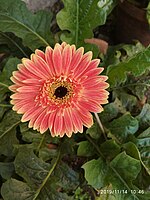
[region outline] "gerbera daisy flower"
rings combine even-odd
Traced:
[[[109,86],[105,81],[107,80],[107,76],[98,76],[103,70],[103,68],[96,68],[99,64],[99,59],[92,60],[92,53],[91,51],[84,54],[84,49],[83,47],[76,49],[75,45],[70,45],[63,42],[61,45],[57,43],[53,50],[49,45],[46,49],[45,53],[37,49],[34,54],[31,55],[31,59],[25,58],[22,59],[22,63],[18,65],[18,70],[13,72],[11,79],[14,84],[8,88],[15,93],[11,97],[11,104],[13,104],[13,110],[19,114],[23,114],[21,121],[24,122],[29,121],[29,127],[39,131],[43,133],[49,129],[52,136],[58,136],[62,137],[66,134],[70,138],[72,133],[83,132],[83,126],[91,127],[93,123],[93,118],[91,112],[102,112],[103,109],[101,104],[107,104],[108,93],[105,89]]]

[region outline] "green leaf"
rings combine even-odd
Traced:
[[[59,187],[63,188],[64,189],[62,190],[67,192],[75,190],[79,184],[79,174],[72,169],[66,164],[62,162],[57,166],[57,167],[55,171],[54,172],[54,176],[56,183]]]
[[[139,122],[141,128],[144,129],[148,128],[150,125],[150,104],[145,104],[142,109],[141,113],[136,117]]]
[[[133,193],[132,192],[135,187],[133,184],[133,182],[137,177],[141,169],[141,166],[140,161],[129,156],[124,152],[123,152],[118,155],[111,161],[109,167],[110,165],[111,170],[109,172],[108,177],[109,181],[112,185],[113,189],[123,190],[127,190],[127,192],[126,194],[122,193],[117,194],[118,198],[117,199],[131,200],[133,199],[140,200],[140,199],[137,192]],[[138,187],[137,190],[138,192]]]
[[[137,147],[134,143],[130,142],[123,144],[122,146],[128,155],[138,160],[140,160],[140,152],[139,152]]]
[[[13,162],[0,162],[0,176],[1,174],[2,178],[7,179],[11,178],[12,175],[14,171],[14,166]]]
[[[11,179],[2,184],[1,193],[4,200],[9,200],[7,199],[16,200],[38,200],[42,199],[59,200],[71,200],[71,199],[67,194],[56,191],[57,190],[49,185],[46,185],[48,186],[44,188],[46,189],[42,192],[41,196],[35,197],[36,191],[31,189],[27,184],[21,181],[19,181],[15,179]]]
[[[138,101],[137,97],[133,95],[127,93],[127,91],[123,89],[119,89],[115,91],[115,94],[120,101],[123,107],[127,109],[127,110],[131,112],[136,105],[137,105]]]
[[[100,146],[100,150],[107,160],[111,160],[120,153],[121,149],[121,147],[117,144],[115,140],[107,140],[107,141],[101,144]]]
[[[94,159],[86,163],[82,166],[85,172],[85,177],[88,182],[88,184],[93,185],[91,186],[99,190],[102,186],[101,192],[102,192],[104,187],[109,185],[108,184],[112,186],[111,191],[116,191],[114,194],[116,200],[131,200],[133,199],[140,200],[138,192],[140,190],[134,186],[133,182],[137,177],[141,169],[141,166],[140,161],[129,156],[124,152],[122,152],[113,159],[110,163],[108,162],[106,163],[100,158],[96,160]],[[136,193],[131,192],[136,188]],[[118,192],[117,194],[117,191],[124,191],[126,192]],[[107,191],[109,191],[109,189],[107,186]],[[145,199],[147,198],[142,198]]]
[[[7,47],[6,53],[12,54],[12,55],[20,58],[24,57],[28,57],[27,52],[26,54],[27,48],[25,48],[22,44],[22,43],[21,39],[15,36],[14,34],[10,33],[6,33],[0,32],[0,45],[6,45]],[[3,54],[5,52],[5,48],[3,48],[2,51]]]
[[[97,139],[100,138],[101,134],[101,131],[99,126],[97,122],[95,122],[91,127],[87,129],[86,134],[89,134],[93,139]]]
[[[138,142],[140,141],[137,141],[137,146],[133,143],[132,142],[128,142],[128,143],[122,145],[122,146],[125,150],[127,154],[138,160],[140,160],[143,166],[146,170],[149,175],[150,175],[150,168],[148,168],[142,160],[142,158],[140,152],[138,148]],[[147,157],[147,162],[149,160]],[[150,157],[150,152],[149,155]]]
[[[104,106],[104,111],[101,113],[99,115],[102,122],[103,123],[104,123],[108,122],[117,117],[118,113],[119,113],[119,109],[116,103],[114,102],[112,103],[110,103]]]
[[[48,145],[45,147],[41,147],[40,150],[39,148],[35,149],[38,151],[39,150],[39,159],[40,158],[45,161],[47,161],[51,159],[56,157],[58,152],[58,150],[54,148],[55,149],[50,149],[49,150]]]
[[[130,58],[126,60],[115,65],[113,65],[109,66],[107,72],[107,76],[109,77],[108,81],[110,85],[111,88],[117,87],[118,86],[125,82],[127,80],[127,76],[128,74],[132,74],[135,76],[139,76],[143,74],[148,70],[150,69],[150,47],[149,47],[144,50],[140,52],[139,52]],[[119,77],[118,75],[119,73]]]
[[[84,39],[91,38],[93,37],[93,29],[100,25],[103,25],[106,21],[107,16],[108,16],[116,4],[116,1],[111,0],[101,1],[97,0],[93,1],[89,0],[75,0],[77,1],[71,0],[63,0],[64,6],[64,7],[57,15],[57,22],[61,30],[64,31],[61,36],[61,40],[66,42],[70,44],[74,44],[78,47],[82,46],[85,47],[86,51],[89,50],[96,50],[94,45],[93,47],[89,44],[85,44]]]
[[[7,104],[2,104],[0,103],[0,122],[2,120],[3,117],[5,112],[9,109],[9,107],[7,107],[8,105]],[[6,106],[6,107],[5,106]]]
[[[51,165],[47,163],[46,163],[40,159],[34,154],[32,149],[28,149],[27,147],[21,147],[15,159],[14,163],[17,174],[24,178],[29,185],[36,188],[40,186],[42,182],[46,177],[47,176],[49,171],[51,167]]]
[[[69,198],[67,194],[63,192],[59,192],[57,191],[61,188],[56,180],[64,179],[67,183],[68,180],[65,179],[69,178],[71,182],[71,180],[75,180],[74,177],[70,177],[71,175],[69,172],[67,175],[67,171],[64,171],[64,174],[61,174],[61,178],[57,179],[54,174],[54,170],[56,170],[56,167],[58,163],[60,157],[60,153],[58,153],[56,157],[49,163],[44,162],[43,160],[39,158],[34,154],[32,149],[23,146],[19,148],[19,151],[16,157],[14,162],[16,173],[22,177],[32,189],[33,192],[34,190],[34,196],[33,194],[32,200],[44,199],[48,199],[55,200],[55,199],[62,200],[69,200]],[[55,173],[60,177],[60,173],[59,172],[59,176],[57,172]]]
[[[136,140],[136,144],[139,149],[141,156],[141,158],[143,162],[148,173],[150,174],[150,158],[149,160],[150,156],[150,127],[147,129],[138,136]]]
[[[113,46],[109,46],[107,52],[107,53],[104,58],[103,63],[104,61],[104,65],[102,66],[108,66],[113,64],[113,66],[116,65],[121,62],[125,60],[126,59],[128,59],[133,56],[137,53],[140,52],[146,48],[139,42],[135,42],[137,43],[133,45],[131,44],[120,44]]]
[[[116,119],[115,119],[107,125],[107,127],[110,131],[110,134],[113,138],[113,136],[118,140],[121,142],[126,141],[127,137],[130,135],[131,135],[135,134],[139,127],[139,124],[137,119],[133,117],[132,117],[130,113],[127,113],[125,114],[120,117]]]
[[[21,123],[20,126],[20,130],[22,137],[22,141],[26,143],[28,143],[23,145],[23,146],[27,146],[26,147],[31,149],[34,150],[39,157],[40,158],[45,161],[51,160],[51,159],[56,157],[58,153],[57,143],[59,142],[59,138],[55,138],[51,137],[51,136],[47,131],[45,134],[41,134],[38,132],[32,129],[28,128],[28,123]],[[16,147],[15,145],[16,151],[20,148],[20,145],[17,145]]]
[[[123,60],[127,58],[129,58],[133,56],[137,53],[140,52],[146,48],[139,42],[136,42],[135,45],[129,44],[123,44],[122,48],[119,49],[123,52],[121,53],[125,55],[124,56],[121,60]]]
[[[131,184],[131,182],[136,179],[137,176],[141,169],[141,166],[140,161],[127,155],[125,152],[123,152],[118,155],[111,161],[110,166],[114,168],[113,169],[118,172],[120,177],[126,181],[130,186]],[[119,184],[117,182],[113,184],[115,185]],[[110,181],[112,181],[111,179],[110,177]]]
[[[13,156],[14,152],[13,154],[14,145],[19,143],[17,142],[19,142],[16,136],[16,127],[19,125],[20,121],[20,116],[13,111],[10,111],[6,113],[3,119],[0,123],[0,153],[9,157]]]
[[[95,159],[89,161],[85,163],[82,167],[84,169],[85,173],[85,177],[88,182],[88,184],[92,185],[94,188],[98,188],[105,187],[107,183],[106,180],[106,179],[108,168],[107,166],[102,159],[98,158],[100,159],[95,160]]]
[[[79,148],[78,146],[77,154],[78,156],[82,156],[89,157],[94,155],[95,153],[95,149],[91,143],[87,141],[83,141],[79,143]]]
[[[4,200],[9,200],[7,199],[16,200],[33,200],[33,195],[34,193],[29,186],[25,183],[21,181],[19,181],[15,179],[11,179],[9,180],[4,183],[3,184],[1,190],[2,198],[3,196]]]
[[[17,66],[20,62],[21,61],[17,58],[9,58],[9,59],[6,63],[1,74],[0,75],[0,85],[6,84],[7,85],[11,85],[12,83],[10,79],[11,76],[13,71],[15,71],[17,68]]]
[[[44,11],[40,11],[35,14],[32,14],[26,7],[25,3],[20,0],[10,0],[4,1],[6,0],[1,0],[0,9],[0,31],[5,32],[11,32],[22,39],[24,45],[28,47],[32,50],[34,51],[36,48],[48,46],[49,44],[53,44],[53,40],[52,36],[50,32],[50,23],[52,19],[52,15],[48,12]]]
[[[0,104],[2,104],[0,107],[0,112],[3,112],[1,113],[0,114],[1,115],[3,115],[5,110],[4,107],[6,108],[7,106],[3,104],[7,104],[6,103],[5,100],[7,96],[7,94],[9,91],[8,86],[12,84],[10,80],[10,77],[13,71],[16,70],[17,66],[17,65],[20,61],[19,59],[15,58],[9,58],[3,68],[3,70],[0,74]],[[3,109],[1,108],[2,106],[4,108]]]

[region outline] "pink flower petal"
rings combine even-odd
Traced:
[[[78,115],[77,110],[73,109],[72,112],[72,119],[74,123],[73,122],[74,127],[74,131],[75,133],[78,132],[82,133],[83,131],[83,125],[81,120]]]
[[[70,66],[70,65],[72,58],[72,50],[70,46],[71,45],[66,45],[63,50],[62,55],[62,66],[64,66],[62,69],[62,74],[66,74],[67,76]]]
[[[42,107],[38,107],[34,106],[29,108],[28,109],[22,117],[21,121],[24,122],[25,122],[32,119],[33,117],[35,120],[35,116],[38,116],[40,112],[41,113],[43,109]]]
[[[40,129],[41,123],[43,119],[46,115],[46,109],[42,109],[44,110],[39,114],[34,122],[33,127],[34,130]]]
[[[53,129],[53,131],[54,131],[56,136],[59,136],[62,130],[63,124],[63,116],[58,113],[57,114],[55,118]]]
[[[55,71],[53,63],[52,54],[53,56],[53,49],[52,48],[48,46],[49,47],[46,47],[45,55],[46,61],[49,67],[49,68],[51,71],[54,77],[55,74]]]
[[[45,55],[43,51],[36,49],[35,52],[36,55],[40,57],[45,61]]]
[[[61,53],[60,45],[56,44],[54,49],[52,57],[53,59],[53,63],[56,74],[56,76],[60,76],[60,75],[62,71],[62,53],[61,55],[62,51]]]
[[[66,129],[66,130],[68,133],[72,133],[73,127],[73,125],[71,113],[71,109],[70,108],[66,108],[64,111],[64,122]]]
[[[32,59],[34,63],[35,64],[37,69],[40,69],[38,70],[43,72],[41,73],[44,73],[46,75],[47,79],[50,78],[54,77],[53,76],[53,75],[48,65],[42,58],[37,55],[33,54],[32,57]]]
[[[84,72],[90,63],[90,62],[92,58],[92,52],[88,52],[84,54],[81,61],[74,69],[74,74],[75,78],[79,78],[83,73],[84,75]]]
[[[23,58],[25,59],[22,59],[22,62],[27,69],[31,72],[33,73],[38,77],[42,79],[47,80],[48,77],[46,73],[45,75],[44,71],[43,73],[42,70],[40,69],[40,65],[37,69],[37,67],[32,60],[27,59]]]
[[[29,86],[22,86],[16,90],[21,93],[34,93],[32,92],[37,93],[38,93],[40,88],[38,87],[40,86],[35,85],[31,86],[33,85]]]
[[[41,121],[40,126],[40,130],[39,130],[42,135],[46,130],[47,132],[48,127],[49,128],[48,126],[49,114],[46,114]]]
[[[83,56],[84,50],[84,49],[85,48],[81,47],[78,49],[77,50],[74,54],[72,58],[72,60],[70,66],[70,70],[74,70],[75,67],[78,66],[78,65],[80,62]]]

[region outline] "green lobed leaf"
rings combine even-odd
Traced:
[[[25,183],[12,178],[13,179],[10,179],[4,183],[3,184],[1,189],[1,193],[4,200],[9,200],[7,199],[16,200],[33,200],[33,197],[34,193],[29,186]]]
[[[141,158],[143,162],[148,173],[150,174],[150,127],[148,128],[138,136],[136,140],[136,144],[139,149],[141,156]]]
[[[100,145],[100,150],[107,160],[111,160],[120,153],[121,149],[121,147],[117,144],[115,140],[108,140],[106,141]]]
[[[20,0],[10,0],[4,1],[6,0],[1,0],[0,9],[0,31],[5,32],[11,32],[22,39],[24,45],[28,47],[32,50],[34,51],[36,48],[48,46],[49,44],[53,44],[53,40],[52,35],[50,31],[50,23],[52,19],[52,16],[50,12],[42,11],[37,12],[36,14],[32,14],[27,8],[25,4],[25,3]]]
[[[46,163],[37,157],[33,152],[33,150],[26,147],[21,147],[15,159],[14,163],[17,174],[24,178],[24,179],[28,184],[34,188],[38,188],[42,183],[45,178],[48,174],[49,170],[50,170],[51,166],[50,164]]]
[[[147,199],[148,200],[147,195],[148,194],[142,195],[144,194],[140,195],[139,192],[140,191],[137,187],[133,185],[133,182],[137,177],[141,169],[141,166],[140,161],[132,157],[131,157],[124,152],[123,152],[119,154],[110,162],[105,163],[105,162],[100,159],[102,158],[96,159],[98,160],[92,159],[94,160],[89,161],[82,166],[85,172],[85,177],[88,182],[88,184],[92,185],[94,188],[103,190],[104,187],[107,186],[107,192],[110,192],[108,186],[108,184],[112,186],[111,191],[112,193],[114,190],[114,195],[116,200],[133,200],[133,199],[137,200],[141,200],[142,199],[138,196],[143,196],[143,199]],[[135,193],[131,191],[135,189]]]
[[[13,162],[0,162],[0,176],[1,174],[2,178],[7,179],[11,178],[12,175],[14,171],[14,166]]]
[[[106,178],[107,174],[108,168],[105,162],[100,158],[96,160],[96,159],[91,160],[85,163],[82,167],[84,169],[85,173],[85,177],[88,182],[88,184],[92,185],[94,188],[98,188],[105,187],[107,184]]]
[[[9,58],[5,65],[1,74],[0,75],[0,85],[2,84],[11,85],[12,83],[10,79],[11,76],[13,71],[15,71],[17,68],[17,66],[20,62],[21,61],[17,58]]]
[[[48,145],[48,143],[46,147],[41,147],[40,149],[35,149],[38,151],[39,150],[39,158],[40,158],[45,161],[47,161],[51,159],[56,157],[58,152],[58,149],[54,148],[50,148],[49,150]]]
[[[66,42],[70,44],[74,44],[78,47],[82,46],[85,47],[86,51],[88,50],[92,50],[94,51],[98,49],[94,46],[93,47],[89,44],[85,44],[84,39],[92,38],[93,36],[93,29],[100,25],[103,25],[106,21],[107,16],[108,16],[116,4],[116,0],[115,1],[111,0],[101,1],[97,0],[93,1],[89,0],[75,0],[77,1],[71,0],[63,0],[64,6],[64,7],[57,15],[57,22],[61,30],[64,31],[61,36],[61,40]]]
[[[115,119],[107,125],[108,130],[109,128],[110,134],[113,138],[113,136],[118,140],[121,142],[126,141],[127,137],[130,135],[131,135],[135,134],[139,127],[139,123],[137,119],[133,117],[132,117],[130,113],[127,113],[125,114],[120,117],[116,119]]]
[[[20,121],[20,116],[13,111],[8,111],[5,115],[3,119],[0,123],[0,154],[5,155],[9,157],[13,156],[14,145],[19,143],[19,142],[16,136],[16,127],[19,125]]]
[[[107,70],[107,76],[109,77],[108,81],[110,85],[111,88],[117,87],[118,86],[125,82],[127,79],[127,74],[132,74],[135,76],[139,76],[143,74],[148,70],[150,70],[150,47],[149,47],[145,49],[126,60],[115,65],[110,65]],[[118,75],[119,73],[119,77]]]
[[[1,118],[6,110],[10,107],[12,106],[8,105],[5,105],[9,102],[5,102],[5,100],[8,96],[7,94],[9,91],[8,86],[12,84],[10,80],[10,77],[13,71],[16,70],[17,66],[17,65],[20,61],[19,59],[15,58],[9,58],[6,62],[3,68],[2,72],[0,72],[0,118]]]
[[[77,150],[77,154],[78,156],[82,156],[89,157],[94,155],[95,153],[95,149],[91,143],[87,141],[82,141],[77,145],[79,145]]]
[[[37,198],[36,196],[35,198],[36,191],[32,190],[26,183],[19,181],[15,179],[11,179],[11,180],[6,181],[2,186],[1,192],[4,199],[5,200],[11,199],[14,200],[38,200],[42,199],[59,200],[71,200],[72,198],[70,197],[65,193],[58,192],[56,189],[48,185],[44,189]]]
[[[126,182],[127,183],[130,185],[131,185],[131,182],[136,179],[137,176],[141,169],[141,165],[139,160],[136,159],[131,157],[124,152],[123,152],[118,155],[111,161],[110,166],[113,167]],[[117,182],[116,183],[117,185]]]
[[[79,184],[79,174],[76,172],[70,167],[66,164],[62,162],[57,166],[57,167],[55,171],[54,172],[54,178],[56,182],[56,184],[60,187],[64,189],[62,190],[67,192],[75,190]]]
[[[127,192],[126,194],[122,193],[115,195],[119,197],[119,198],[116,199],[132,200],[133,199],[140,200],[140,198],[138,196],[138,190],[134,193],[130,192],[136,187],[133,184],[133,182],[137,177],[141,169],[141,165],[139,160],[136,159],[131,157],[124,152],[123,152],[118,155],[110,162],[110,166],[111,170],[109,172],[108,177],[109,181],[112,185],[113,189],[122,190],[127,190]]]
[[[9,108],[7,104],[5,103],[6,104],[1,104],[4,102],[1,102],[0,105],[0,121],[1,121],[5,113]]]
[[[73,190],[77,187],[79,183],[78,181],[79,177],[77,172],[74,171],[64,163],[60,163],[58,166],[59,154],[57,154],[57,159],[56,157],[49,163],[44,162],[43,160],[39,158],[34,154],[32,149],[28,148],[24,145],[23,146],[19,148],[19,151],[16,157],[14,162],[16,173],[22,177],[27,183],[30,187],[30,191],[32,191],[32,200],[39,199],[47,199],[56,200],[54,199],[63,200],[67,200],[71,199],[67,194],[68,190],[72,191]],[[15,200],[15,193],[14,195],[13,193],[11,198]],[[15,190],[15,185],[11,190]],[[23,193],[26,191],[22,191]]]
[[[150,175],[150,168],[148,168],[148,165],[147,167],[143,161],[142,160],[142,156],[141,158],[142,155],[140,153],[140,149],[137,148],[139,147],[138,144],[139,146],[138,142],[140,141],[137,141],[137,147],[135,144],[131,142],[126,143],[121,146],[125,149],[125,150],[127,154],[136,159],[141,161],[141,162],[143,166],[146,170],[149,175]],[[147,157],[147,162],[149,159],[149,157]],[[150,157],[150,154],[149,155]]]
[[[2,53],[5,53],[3,52],[10,54],[19,58],[26,57],[28,57],[27,52],[28,51],[27,48],[25,48],[22,44],[22,43],[21,39],[17,37],[12,33],[8,33],[0,32],[0,46],[2,46],[3,47],[2,49]],[[4,44],[6,46],[4,49]]]
[[[126,90],[122,89],[117,89],[119,90],[115,90],[115,96],[117,96],[117,97],[120,101],[123,107],[129,111],[131,112],[133,110],[134,106],[136,106],[138,102],[138,101],[137,97],[133,95],[128,93]]]
[[[114,103],[110,103],[104,106],[104,111],[101,113],[99,115],[102,122],[103,123],[104,123],[108,122],[117,117],[118,113],[119,113],[119,109],[117,104],[115,103],[117,102],[112,102]]]
[[[107,52],[107,53],[104,58],[104,66],[108,66],[113,64],[113,66],[116,65],[121,62],[135,55],[136,53],[140,52],[146,48],[139,42],[138,41],[135,45],[129,44],[120,44],[113,46],[109,46]]]
[[[136,117],[139,122],[141,128],[144,129],[148,128],[150,125],[150,104],[145,104],[142,109],[141,113]]]
[[[41,159],[45,161],[49,160],[53,158],[57,155],[58,151],[57,145],[59,141],[59,138],[54,137],[56,138],[51,137],[51,136],[47,131],[45,134],[41,134],[37,131],[34,130],[30,128],[28,128],[28,123],[22,123],[18,126],[20,127],[20,131],[22,136],[22,141],[25,143],[27,143],[23,145],[27,147],[33,149],[36,153],[37,154],[38,154]],[[16,150],[20,148],[20,145],[14,147],[16,147]],[[52,146],[51,147],[51,148],[48,147]]]
[[[89,134],[93,139],[97,139],[100,138],[101,134],[101,131],[97,122],[95,122],[91,127],[86,130],[86,134]]]

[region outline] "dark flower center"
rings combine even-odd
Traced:
[[[59,86],[55,91],[54,96],[55,94],[56,98],[62,98],[66,95],[68,91],[66,87],[62,86]]]

